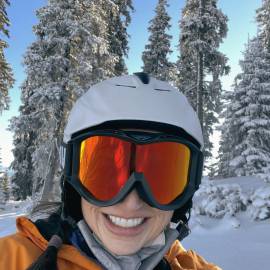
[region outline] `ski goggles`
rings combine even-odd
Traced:
[[[198,188],[200,183],[202,174],[203,158],[202,153],[198,147],[186,139],[176,136],[167,135],[163,133],[153,133],[138,131],[108,130],[97,130],[85,133],[72,138],[70,142],[66,145],[65,172],[66,179],[77,191],[82,196],[91,203],[101,207],[113,205],[123,200],[130,191],[136,188],[139,196],[151,206],[164,210],[173,210],[178,208],[190,199]]]

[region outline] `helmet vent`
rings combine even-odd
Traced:
[[[133,74],[138,77],[141,81],[143,84],[149,84],[150,79],[148,74],[143,72],[137,72]]]
[[[164,89],[155,88],[154,90],[161,91],[165,91],[170,92],[172,90]]]
[[[128,85],[126,85],[116,84],[116,86],[124,87],[135,88],[136,88],[136,86]]]

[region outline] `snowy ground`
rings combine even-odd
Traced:
[[[229,200],[221,200],[220,197],[210,193],[213,199],[208,201],[208,205],[206,206],[211,214],[215,213],[215,209],[226,207],[230,210],[233,209],[239,199],[243,198],[254,199],[255,208],[247,208],[248,211],[243,211],[237,210],[235,216],[227,214],[221,219],[216,219],[205,216],[197,215],[193,215],[190,221],[190,225],[192,232],[190,236],[183,241],[183,245],[188,249],[193,249],[208,260],[218,265],[225,270],[256,270],[254,269],[266,270],[270,270],[270,219],[256,221],[251,218],[255,216],[258,217],[263,210],[268,209],[268,214],[270,210],[270,197],[269,192],[270,184],[254,177],[235,177],[211,182],[215,186],[222,185],[229,193],[223,193],[227,197],[234,194],[235,187],[239,187],[241,196],[236,192],[234,196],[231,196]],[[202,187],[195,197],[195,205],[203,205],[204,195],[205,188]],[[207,186],[207,181],[206,179],[202,185]],[[255,200],[253,194],[259,194]],[[250,211],[255,211],[251,214]],[[216,213],[220,211],[216,210]]]
[[[216,219],[203,216],[192,216],[190,223],[192,233],[182,242],[185,248],[194,250],[208,260],[218,265],[225,270],[270,270],[270,219],[259,221],[253,221],[247,211],[238,213],[235,218],[228,215],[221,219]],[[15,220],[17,216],[25,213],[28,206],[29,202],[16,203],[11,201],[5,208],[0,208],[0,237],[15,232]],[[230,179],[230,183],[239,184],[244,192],[249,192],[260,187],[264,184],[253,178],[240,178]],[[229,180],[222,180],[218,183],[224,184],[228,184]]]
[[[253,270],[257,269],[262,270],[270,270],[270,219],[263,221],[251,221],[244,213],[235,219],[228,217],[218,220],[205,217],[200,217],[200,224],[194,225],[193,226],[191,235],[182,242],[186,249],[192,249],[204,257],[209,261],[218,265],[225,270]],[[240,226],[235,228],[238,222],[240,220]]]
[[[16,218],[17,217],[21,215],[25,215],[28,204],[29,206],[29,201],[25,202],[10,202],[6,204],[4,208],[4,206],[0,204],[0,237],[10,234],[14,233],[16,230],[16,226],[15,222]]]

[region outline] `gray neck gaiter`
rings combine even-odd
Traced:
[[[82,220],[78,222],[78,227],[84,238],[88,246],[91,250],[100,263],[106,268],[104,269],[113,270],[152,270],[162,259],[173,243],[177,238],[179,234],[177,230],[175,229],[168,228],[163,232],[155,239],[151,245],[144,247],[135,254],[123,256],[120,256],[110,253],[93,233],[85,221]]]

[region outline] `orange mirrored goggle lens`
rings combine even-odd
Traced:
[[[175,142],[159,142],[133,146],[136,144],[115,137],[105,136],[94,136],[84,140],[81,144],[80,151],[79,179],[84,187],[98,200],[105,201],[113,199],[124,186],[133,170],[140,173],[143,173],[156,201],[161,204],[169,204],[178,196],[182,193],[186,186],[188,179],[188,173],[190,158],[190,150],[186,145]]]

